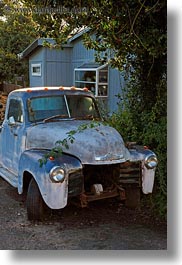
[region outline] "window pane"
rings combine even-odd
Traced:
[[[75,86],[80,88],[87,87],[96,97],[98,96],[102,97],[107,97],[108,93],[107,91],[108,89],[108,67],[107,65],[103,66],[94,64],[90,64],[96,66],[96,70],[91,69],[89,70],[80,67],[80,68],[75,69]]]
[[[8,120],[10,117],[14,117],[15,122],[23,122],[23,116],[21,102],[19,100],[11,99],[10,102],[8,114]]]
[[[94,71],[75,71],[75,81],[82,81],[95,82],[96,80],[96,72]]]
[[[31,68],[33,69],[32,72],[35,73],[40,74],[40,66],[35,66]]]
[[[99,85],[98,88],[98,96],[107,96],[107,87],[109,86],[105,85]]]
[[[45,119],[55,115],[64,115],[68,116],[67,110],[64,98],[63,96],[59,96],[53,97],[54,96],[50,97],[46,97],[34,98],[32,99],[28,102],[29,116],[30,121],[36,121]]]
[[[39,76],[41,76],[41,64],[32,64],[31,67],[32,75]]]
[[[99,71],[99,83],[107,83],[108,81],[108,72],[106,71]]]
[[[75,82],[75,86],[78,88],[82,88],[86,87],[86,86],[85,82]]]
[[[87,87],[85,88],[88,88],[95,96],[95,90],[96,92],[95,85],[94,83],[84,82],[75,82],[76,87],[81,88]]]
[[[88,119],[99,118],[99,114],[97,109],[95,103],[91,97],[79,96],[67,96],[67,99],[71,117],[75,118],[84,119]]]

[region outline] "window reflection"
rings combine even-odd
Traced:
[[[81,67],[76,69],[75,70],[75,86],[81,88],[86,87],[97,97],[107,97],[108,95],[108,66],[98,66],[94,69],[90,68],[95,66],[89,63],[90,69],[82,69]]]

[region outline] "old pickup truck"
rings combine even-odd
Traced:
[[[4,120],[0,126],[0,176],[17,189],[19,194],[26,192],[27,215],[29,220],[42,220],[47,209],[62,209],[71,202],[74,202],[85,208],[92,201],[116,197],[121,200],[129,207],[137,207],[140,202],[140,196],[142,192],[145,194],[152,193],[154,181],[155,170],[158,162],[155,153],[148,149],[140,146],[130,144],[126,147],[120,134],[113,128],[105,124],[101,116],[95,99],[92,93],[85,88],[81,89],[73,87],[44,87],[39,88],[25,88],[12,91],[8,96]],[[67,144],[62,146],[62,153],[59,155],[52,155],[51,151],[54,147],[54,152],[59,142],[64,143],[64,139],[68,139]],[[68,135],[72,134],[72,138],[69,142]],[[81,125],[84,129],[78,130]],[[41,165],[40,161],[44,161]]]

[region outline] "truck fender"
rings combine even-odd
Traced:
[[[130,154],[130,161],[141,161],[142,171],[142,191],[145,195],[146,194],[152,193],[154,184],[155,175],[156,167],[152,169],[148,169],[145,165],[144,161],[147,156],[150,155],[156,156],[156,154],[154,152],[147,148],[147,149],[142,146],[135,145],[134,144],[130,150],[129,148]]]
[[[49,161],[41,167],[40,164],[39,159],[42,159],[47,152],[43,150],[28,150],[21,154],[19,165],[18,186],[18,192],[20,195],[23,191],[23,183],[24,173],[26,172],[30,173],[35,180],[38,186],[43,199],[49,208],[54,209],[59,209],[63,208],[67,205],[68,195],[68,175],[70,168],[74,167],[76,169],[81,169],[81,163],[75,158],[68,159],[69,155],[62,155],[60,158],[53,161]],[[55,166],[64,166],[65,170],[66,177],[63,183],[56,183],[52,182],[49,176],[49,171]],[[69,161],[71,163],[67,163]],[[73,162],[73,166],[71,166],[72,164]],[[74,160],[74,164],[73,161],[71,161]]]

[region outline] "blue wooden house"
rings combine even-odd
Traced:
[[[113,112],[117,110],[118,94],[121,94],[124,83],[124,79],[122,73],[106,64],[105,65],[101,65],[95,62],[95,56],[94,58],[95,51],[91,49],[89,50],[84,47],[82,40],[83,30],[68,40],[67,44],[63,45],[62,49],[52,48],[47,47],[44,45],[45,41],[54,44],[53,39],[37,39],[26,48],[19,56],[22,59],[29,59],[29,73],[30,87],[41,86],[65,86],[86,87],[90,89],[95,95],[106,107],[109,112]]]

